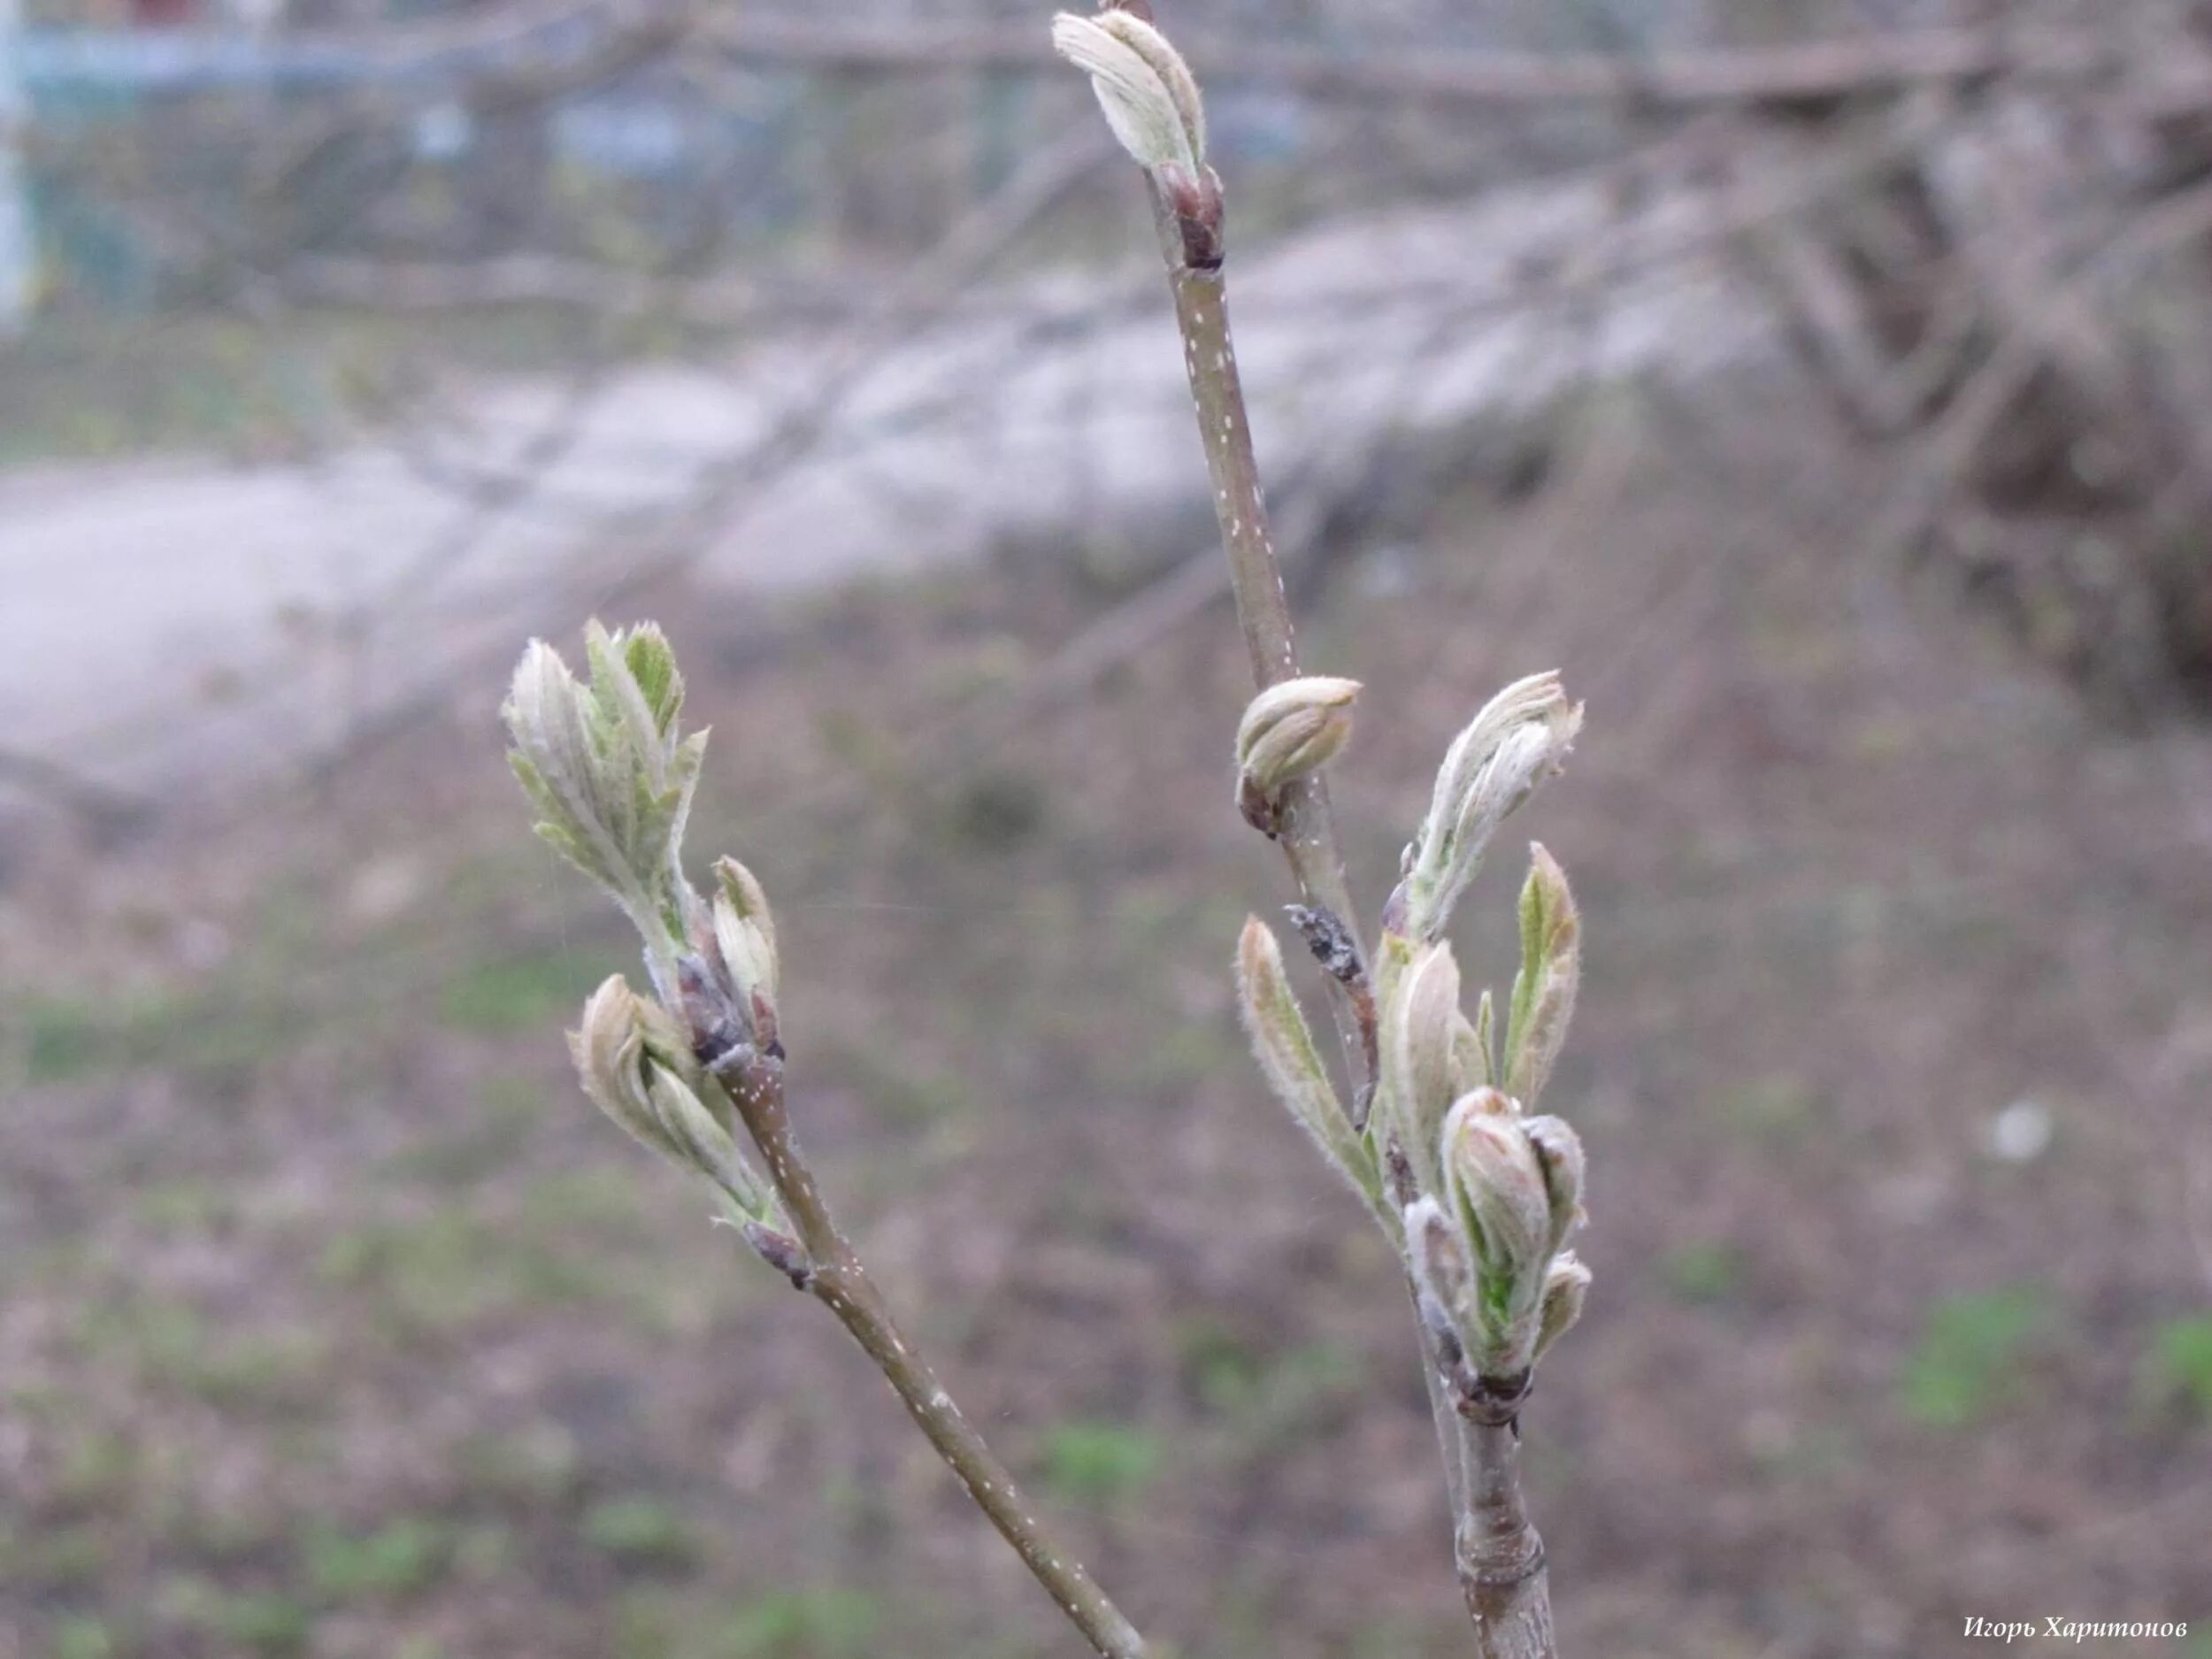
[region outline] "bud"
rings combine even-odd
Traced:
[[[673,1162],[707,1176],[749,1217],[764,1220],[776,1213],[772,1194],[744,1159],[730,1132],[726,1114],[718,1115],[702,1100],[695,1087],[704,1081],[680,1026],[662,1008],[634,994],[621,976],[611,976],[587,1000],[580,1026],[568,1040],[584,1091],[602,1110],[641,1143]]]
[[[1513,683],[1492,699],[1450,746],[1436,780],[1432,803],[1413,847],[1406,876],[1386,916],[1388,926],[1414,938],[1432,939],[1442,933],[1453,908],[1476,872],[1487,843],[1502,820],[1563,764],[1582,721],[1581,705],[1568,703],[1556,672],[1546,672]]]
[[[1433,1198],[1423,1197],[1405,1208],[1403,1216],[1408,1263],[1417,1286],[1445,1311],[1455,1329],[1470,1318],[1474,1289],[1474,1278],[1465,1246],[1440,1204]]]
[[[722,1190],[745,1216],[757,1221],[780,1218],[772,1193],[743,1157],[727,1127],[707,1107],[689,1086],[672,1072],[649,1067],[648,1091],[656,1116],[672,1144],[680,1148],[680,1159],[705,1176]]]
[[[579,1028],[568,1035],[569,1046],[584,1092],[602,1110],[641,1143],[664,1156],[683,1161],[688,1155],[665,1131],[650,1097],[641,1002],[619,974],[609,977],[586,1002]]]
[[[1540,1269],[1551,1254],[1552,1202],[1544,1171],[1523,1123],[1508,1100],[1495,1090],[1479,1090],[1461,1099],[1450,1110],[1444,1131],[1443,1151],[1448,1179],[1463,1213],[1478,1261],[1485,1273]]]
[[[729,1129],[713,1118],[693,1088],[682,1079],[649,1064],[646,1069],[647,1096],[655,1116],[671,1144],[679,1149],[682,1159],[718,1182],[739,1156]]]
[[[1255,916],[1248,918],[1240,940],[1238,967],[1239,1006],[1256,1060],[1275,1094],[1333,1167],[1349,1181],[1379,1215],[1384,1215],[1379,1174],[1372,1155],[1354,1131],[1325,1069],[1286,973],[1279,946],[1271,930]]]
[[[1541,1356],[1580,1317],[1592,1279],[1591,1271],[1571,1252],[1555,1257],[1548,1270],[1540,1307],[1538,1334],[1532,1358]]]
[[[1251,818],[1255,803],[1268,803],[1286,784],[1316,772],[1340,752],[1351,734],[1353,704],[1361,687],[1357,681],[1333,677],[1310,676],[1286,680],[1263,691],[1250,702],[1240,725],[1236,743],[1239,800]]]
[[[765,1051],[777,1047],[776,1002],[780,970],[775,927],[764,889],[749,870],[735,859],[725,857],[713,865],[718,886],[712,907],[712,926],[718,952],[728,977],[739,1015],[752,1023],[754,1044]]]
[[[1524,1118],[1522,1125],[1542,1171],[1549,1206],[1550,1222],[1549,1244],[1554,1253],[1560,1249],[1573,1229],[1586,1218],[1581,1202],[1585,1176],[1585,1156],[1578,1134],[1565,1121],[1556,1117],[1544,1116]]]
[[[1578,911],[1563,872],[1541,844],[1532,843],[1532,866],[1519,901],[1522,964],[1513,986],[1508,1037],[1507,1091],[1526,1104],[1539,1099],[1564,1041],[1575,1003],[1579,979],[1579,933]]]
[[[1481,1090],[1463,1098],[1451,1110],[1444,1130],[1444,1164],[1452,1204],[1473,1248],[1478,1284],[1467,1346],[1479,1374],[1509,1375],[1526,1366],[1536,1333],[1533,1319],[1551,1250],[1551,1202],[1536,1152],[1510,1102],[1494,1090]]]
[[[1419,947],[1393,985],[1382,1016],[1381,1070],[1378,1097],[1425,1194],[1440,1192],[1443,1186],[1440,1154],[1443,1120],[1454,1100],[1455,1023],[1459,1021],[1460,976],[1448,945]]]
[[[687,1025],[649,996],[633,996],[633,1006],[645,1060],[649,1066],[670,1071],[695,1089],[703,1085],[703,1071],[697,1057],[692,1035]]]
[[[1150,172],[1173,165],[1193,179],[1200,175],[1206,153],[1205,118],[1196,81],[1178,51],[1155,27],[1124,11],[1108,11],[1091,16],[1062,12],[1053,19],[1051,38],[1056,53],[1091,77],[1094,92],[1118,141],[1138,163]]]
[[[680,740],[675,732],[684,689],[671,651],[660,631],[650,624],[611,634],[595,620],[585,631],[591,683],[581,686],[551,647],[534,640],[518,666],[503,714],[513,741],[510,762],[541,817],[537,833],[614,895],[645,938],[657,976],[666,981],[695,902],[680,872],[680,843],[703,753],[705,733]]]
[[[795,1288],[807,1289],[813,1282],[814,1264],[798,1240],[781,1232],[749,1218],[738,1222],[743,1238],[760,1257],[790,1280]]]

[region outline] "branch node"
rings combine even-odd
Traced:
[[[1356,936],[1340,916],[1325,905],[1293,904],[1285,909],[1324,971],[1344,987],[1359,1033],[1364,1076],[1355,1090],[1351,1120],[1354,1130],[1364,1133],[1380,1076],[1379,1016],[1371,982]]]
[[[1518,1416],[1532,1389],[1532,1369],[1505,1377],[1471,1373],[1471,1386],[1463,1383],[1462,1399],[1458,1409],[1468,1421],[1487,1427],[1509,1429],[1518,1438]]]
[[[807,1291],[813,1289],[816,1278],[813,1262],[795,1239],[759,1223],[748,1221],[741,1230],[746,1241],[762,1259],[786,1277],[795,1290]]]

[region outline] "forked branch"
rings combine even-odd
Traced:
[[[504,712],[514,743],[511,759],[540,815],[539,833],[611,894],[640,931],[653,995],[639,995],[616,975],[591,996],[570,1043],[585,1090],[608,1116],[649,1148],[711,1184],[730,1222],[761,1258],[832,1310],[876,1365],[976,1503],[1102,1659],[1146,1659],[1147,1644],[1071,1552],[1047,1530],[1032,1503],[897,1325],[857,1252],[838,1227],[793,1130],[786,1094],[776,931],[764,890],[749,869],[726,858],[714,867],[718,887],[710,902],[694,890],[681,867],[682,835],[704,751],[704,733],[680,734],[683,684],[664,638],[649,626],[611,635],[595,623],[587,632],[589,684],[578,681],[550,648],[534,642],[523,657]]]

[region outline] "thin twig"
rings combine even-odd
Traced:
[[[1212,483],[1216,514],[1228,560],[1237,610],[1256,684],[1261,689],[1298,675],[1300,667],[1279,565],[1273,548],[1229,325],[1221,269],[1197,268],[1171,255],[1170,275],[1194,400]],[[1286,786],[1279,796],[1275,833],[1306,905],[1327,910],[1356,939],[1358,930],[1326,787],[1317,776]],[[1330,998],[1356,1090],[1363,1094],[1372,1079],[1371,998],[1366,1021],[1354,984],[1330,977]]]
[[[754,1140],[812,1265],[794,1278],[834,1314],[885,1376],[931,1444],[1033,1574],[1103,1659],[1146,1659],[1144,1640],[1070,1551],[1046,1531],[1033,1503],[960,1409],[941,1381],[899,1328],[859,1256],[837,1226],[793,1134],[786,1105],[781,1063],[756,1055],[724,1082],[726,1092]]]
[[[1256,685],[1263,689],[1300,674],[1293,624],[1272,541],[1226,307],[1223,207],[1218,180],[1203,169],[1203,178],[1168,181],[1149,170],[1147,175],[1238,614]],[[1416,1324],[1422,1333],[1425,1378],[1437,1429],[1455,1531],[1455,1553],[1480,1659],[1552,1659],[1555,1653],[1543,1546],[1525,1511],[1518,1483],[1516,1417],[1468,1417],[1443,1375],[1445,1359],[1421,1316],[1416,1290]],[[1283,789],[1273,832],[1308,908],[1323,910],[1356,948],[1359,934],[1325,785],[1317,773]],[[1375,1079],[1374,998],[1363,967],[1327,976],[1331,1004],[1355,1086],[1355,1118],[1362,1117]],[[1150,20],[1150,4],[1136,0],[1124,7]]]

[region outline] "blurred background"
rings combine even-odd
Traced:
[[[1247,691],[1142,192],[1029,1],[0,0],[0,1659],[300,1655],[320,1659],[868,1659],[1069,1655],[1076,1640],[947,1479],[842,1333],[707,1225],[706,1202],[601,1123],[573,1087],[558,1033],[592,983],[635,962],[618,918],[529,836],[495,712],[524,639],[657,616],[715,732],[692,852],[741,854],[776,901],[798,1120],[863,1247],[961,1394],[1139,1622],[1194,1659],[1405,1659],[1466,1650],[1411,1333],[1386,1250],[1264,1094],[1233,1024],[1228,964],[1240,918],[1289,896],[1230,802],[1228,742]],[[1962,1649],[1967,1617],[2192,1621],[2187,1640],[2098,1649],[2212,1655],[2212,5],[2170,0],[1162,0],[1211,96],[1240,348],[1310,667],[1369,684],[1336,790],[1371,918],[1449,736],[1508,678],[1557,664],[1591,713],[1570,774],[1519,818],[1463,914],[1461,962],[1502,989],[1523,837],[1540,835],[1577,880],[1589,977],[1554,1098],[1590,1148],[1594,1298],[1533,1401],[1526,1458],[1567,1651],[1704,1659],[1913,1659]]]

